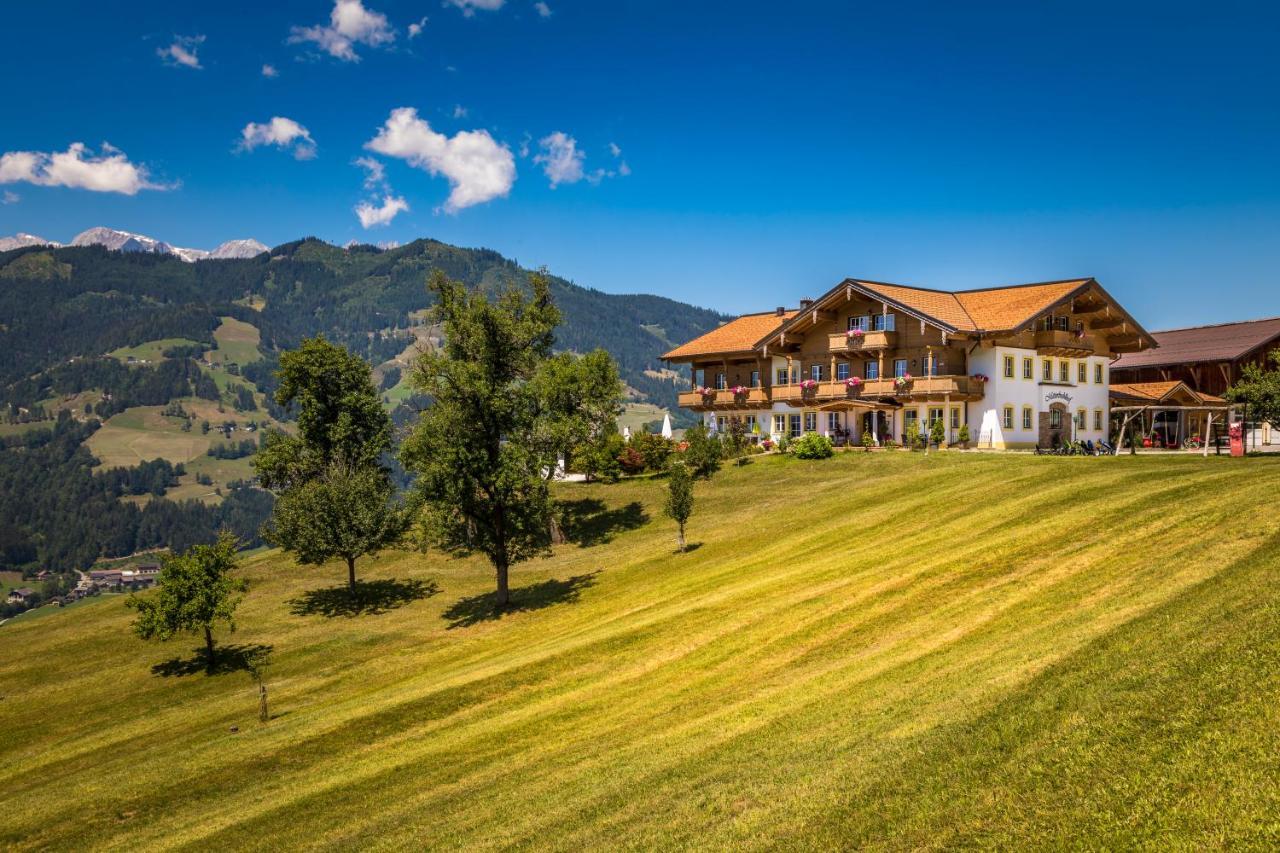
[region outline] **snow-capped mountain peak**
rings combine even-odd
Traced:
[[[258,241],[251,239],[240,239],[227,241],[221,244],[207,255],[211,259],[246,258],[254,257],[262,253],[269,251],[269,247]]]
[[[0,237],[0,251],[7,251],[28,246],[41,245],[45,245],[53,247],[60,247],[62,244],[34,235],[20,232],[12,237]]]

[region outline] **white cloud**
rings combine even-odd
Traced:
[[[462,131],[450,137],[432,130],[426,121],[418,117],[417,109],[405,107],[393,110],[376,137],[364,145],[365,149],[403,160],[433,175],[444,175],[451,185],[451,192],[444,206],[445,211],[452,212],[508,195],[516,177],[514,158],[506,146],[496,142],[486,130]]]
[[[585,157],[584,153],[578,149],[576,139],[562,132],[557,131],[539,140],[541,152],[534,157],[534,162],[542,164],[544,172],[550,180],[552,189],[561,184],[572,184],[584,179],[583,165]]]
[[[20,201],[20,196],[16,193],[6,190],[0,198],[0,203],[5,205],[14,204]]]
[[[451,5],[461,9],[465,17],[472,17],[476,10],[489,11],[495,11],[501,9],[505,4],[506,0],[445,0],[445,5]]]
[[[0,155],[0,184],[23,182],[41,186],[61,186],[101,192],[116,192],[131,196],[144,189],[165,190],[173,187],[150,182],[147,167],[131,163],[123,152],[104,142],[100,156],[93,156],[82,142],[71,143],[66,152],[51,152],[12,151]]]
[[[534,7],[541,18],[548,18],[553,14],[547,3],[542,0],[537,0],[539,1],[534,3]]]
[[[278,77],[279,73],[277,69],[272,64],[263,64],[261,71],[262,76],[269,78],[273,78]]]
[[[453,117],[456,119],[465,118],[468,114],[468,110],[460,105],[455,105],[453,112]]]
[[[395,31],[389,24],[385,15],[365,8],[361,0],[335,0],[329,24],[306,27],[292,27],[289,43],[313,43],[332,56],[345,61],[358,62],[360,58],[355,51],[355,45],[362,44],[371,47],[377,47],[395,41]]]
[[[196,69],[202,68],[197,55],[198,47],[206,40],[204,34],[190,37],[175,36],[174,41],[167,47],[158,48],[156,53],[166,65],[186,67]]]
[[[424,16],[418,21],[409,24],[407,29],[408,33],[408,38],[412,39],[421,34],[428,20],[428,18]]]
[[[613,157],[617,158],[621,156],[621,150],[619,146],[613,142],[609,142],[609,150]]]
[[[621,160],[617,168],[616,174],[620,176],[627,176],[631,174],[631,169],[625,160]],[[610,152],[615,159],[622,159],[622,152],[619,146],[613,142],[609,142],[609,148]],[[606,176],[613,177],[614,172],[607,172]]]
[[[251,122],[243,128],[239,145],[240,150],[248,151],[264,145],[274,145],[282,149],[292,147],[295,158],[301,160],[313,159],[316,155],[316,146],[308,130],[296,121],[284,117],[274,116],[268,122],[262,124]]]
[[[355,207],[355,212],[363,228],[367,229],[377,226],[384,226],[390,223],[395,216],[410,209],[404,198],[385,195],[381,206],[375,206],[370,202],[363,202]]]
[[[389,191],[385,177],[385,168],[381,162],[371,157],[362,157],[355,159],[354,164],[364,169],[367,173],[364,182],[365,189],[372,189],[381,188],[385,191]]]
[[[630,175],[632,170],[629,166],[626,161],[622,161],[619,166],[617,171],[619,175],[624,176]]]

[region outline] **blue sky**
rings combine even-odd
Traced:
[[[658,293],[731,312],[764,309],[819,293],[846,275],[950,288],[1094,275],[1151,328],[1280,314],[1280,11],[1272,4],[1215,4],[1212,16],[1190,4],[733,3],[709,3],[461,0],[414,2],[310,0],[275,4],[102,4],[15,4],[0,35],[0,68],[12,91],[0,128],[0,154],[31,153],[0,165],[0,235],[26,231],[62,241],[96,224],[138,231],[178,245],[208,248],[226,239],[251,236],[273,245],[308,234],[332,241],[406,241],[421,236],[491,249],[606,291]],[[381,180],[354,161],[379,163]]]

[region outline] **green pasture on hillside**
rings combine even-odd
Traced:
[[[661,515],[662,478],[559,488],[571,542],[513,572],[514,608],[497,619],[489,608],[490,572],[481,558],[398,552],[359,564],[365,592],[355,603],[343,593],[344,566],[298,567],[275,550],[248,559],[242,571],[252,585],[214,674],[205,674],[195,637],[148,645],[129,635],[130,613],[119,598],[0,627],[0,682],[0,844],[13,849],[354,849],[1171,848],[1272,847],[1280,843],[1280,459],[1170,457],[1062,458],[950,452],[850,453],[819,463],[767,456],[697,484],[689,554],[673,555],[674,526]],[[258,724],[255,686],[238,663],[256,647],[269,647],[270,723]]]

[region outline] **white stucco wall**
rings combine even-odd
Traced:
[[[1072,418],[1081,407],[1086,410],[1085,427],[1075,435],[1080,440],[1098,441],[1106,438],[1109,414],[1109,358],[1094,356],[1084,359],[1087,369],[1087,382],[1078,382],[1078,365],[1082,359],[1070,359],[1070,381],[1066,384],[1057,382],[1060,358],[1053,358],[1053,383],[1042,381],[1043,358],[1030,349],[997,347],[977,351],[970,356],[970,373],[983,373],[990,377],[982,403],[970,404],[971,423],[979,425],[974,437],[980,447],[1006,447],[1033,446],[1039,438],[1039,413],[1048,411],[1053,402],[1063,402]],[[1013,430],[1003,429],[1002,412],[1006,404],[1014,408]],[[1008,379],[1003,376],[1003,361],[1006,354],[1014,357],[1014,378]],[[1022,379],[1024,357],[1033,358],[1032,379]],[[1023,430],[1022,411],[1029,406],[1033,410],[1031,428]],[[1094,410],[1102,411],[1102,430],[1094,429]],[[1099,363],[1103,367],[1102,383],[1095,382],[1095,368]],[[1067,423],[1064,434],[1071,434]]]

